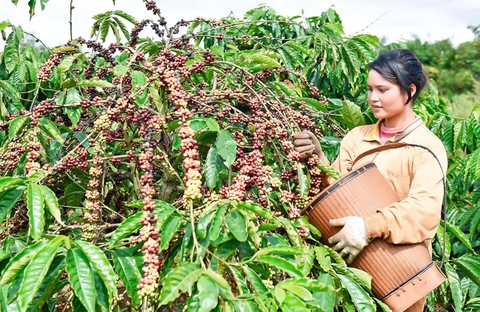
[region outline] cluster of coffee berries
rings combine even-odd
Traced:
[[[55,66],[59,65],[65,55],[72,54],[76,52],[76,50],[72,49],[70,50],[59,50],[54,52],[50,55],[48,60],[45,62],[43,66],[37,74],[37,78],[39,82],[47,82],[52,73]]]
[[[27,177],[30,176],[39,170],[41,166],[38,161],[40,157],[40,150],[41,146],[37,138],[37,130],[33,130],[26,136],[27,144],[27,157],[26,155],[27,162],[25,165],[25,174]]]
[[[28,222],[28,218],[25,207],[16,210],[14,215],[5,222],[0,223],[0,242],[2,242],[7,236],[16,234],[22,230],[27,226]]]
[[[55,101],[51,99],[49,100],[45,100],[41,102],[36,106],[33,108],[31,116],[33,122],[34,119],[36,121],[35,122],[40,118],[52,112],[55,108]],[[31,125],[35,127],[36,124]]]
[[[295,150],[292,142],[290,141],[283,141],[282,144],[282,146],[284,150],[287,154],[287,158],[288,160],[293,162],[301,160],[300,159],[300,154]]]
[[[313,196],[319,193],[321,189],[321,184],[324,173],[319,169],[317,165],[322,162],[321,161],[320,156],[315,153],[308,157],[306,163],[309,171],[310,177],[310,183],[309,196]]]
[[[299,199],[299,195],[287,190],[282,190],[280,196],[279,201],[284,204],[289,204],[294,202]]]
[[[92,240],[97,239],[98,231],[89,231],[90,228],[95,228],[98,223],[101,221],[102,209],[100,198],[101,187],[100,186],[100,180],[103,174],[103,169],[104,161],[99,155],[104,149],[105,140],[100,139],[96,141],[94,149],[94,156],[93,161],[88,171],[91,177],[91,178],[87,184],[87,189],[85,193],[85,197],[86,199],[84,204],[85,210],[84,217],[85,225],[89,224],[91,226],[83,228],[82,236],[84,240]]]
[[[178,134],[181,140],[181,149],[183,153],[183,167],[185,174],[184,178],[185,184],[184,200],[194,200],[202,198],[202,193],[201,189],[202,183],[201,167],[199,159],[199,154],[197,142],[194,137],[196,133],[190,127],[189,122],[185,122],[181,127]]]
[[[235,176],[230,187],[224,186],[222,186],[219,192],[224,197],[231,200],[241,201],[245,198],[247,181],[249,180],[249,177],[245,175],[240,174],[236,176]]]
[[[301,226],[303,227],[299,227],[298,226],[297,231],[301,237],[308,237],[310,235],[310,231],[307,227]]]
[[[57,172],[65,172],[71,169],[76,167],[83,170],[89,167],[87,162],[88,152],[84,147],[80,147],[74,152],[68,154],[55,163],[52,169]]]
[[[21,141],[22,141],[20,136],[15,136],[7,145],[3,151],[0,151],[0,169],[4,172],[10,172],[16,169],[21,158],[24,153],[25,153],[26,149],[24,145]]]
[[[110,118],[109,117],[107,113],[105,113],[101,115],[94,121],[94,129],[98,131],[105,132],[109,130],[110,130],[111,124]]]
[[[159,272],[161,260],[158,254],[159,248],[159,243],[158,238],[159,230],[155,228],[157,217],[153,212],[156,205],[153,199],[155,195],[155,190],[153,186],[154,181],[153,174],[154,150],[149,142],[144,142],[138,160],[140,169],[144,172],[140,180],[143,205],[144,212],[141,219],[142,227],[140,230],[140,239],[145,242],[142,248],[143,258],[143,275],[137,288],[140,298],[146,297],[153,301],[157,299],[156,293],[158,288]]]

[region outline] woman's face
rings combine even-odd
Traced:
[[[373,111],[374,115],[377,119],[385,119],[385,126],[392,128],[401,127],[407,124],[414,117],[411,103],[410,105],[404,105],[408,98],[407,96],[398,85],[392,83],[385,79],[376,71],[372,69],[369,73],[368,78],[368,92],[367,99]]]

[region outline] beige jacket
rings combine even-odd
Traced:
[[[391,149],[368,155],[357,161],[352,170],[373,161],[386,179],[402,200],[380,209],[374,215],[364,216],[366,222],[369,239],[381,238],[390,243],[399,244],[417,243],[424,241],[430,246],[430,240],[435,234],[440,221],[444,191],[443,178],[447,168],[447,157],[445,149],[442,143],[423,123],[419,116],[401,131],[397,132],[395,136],[384,144],[399,142],[410,143],[427,147],[435,154],[439,161],[429,152],[423,148],[409,146],[401,148]],[[348,173],[352,163],[358,155],[368,150],[381,146],[379,135],[381,120],[374,125],[361,126],[353,129],[343,138],[337,159],[333,162],[332,167],[343,175]],[[322,182],[326,186],[335,181],[327,175]]]

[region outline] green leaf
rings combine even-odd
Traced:
[[[7,252],[1,249],[0,250],[0,262],[10,257],[11,256],[10,252]]]
[[[249,267],[243,264],[242,268],[244,272],[247,279],[250,283],[257,293],[262,294],[267,292],[268,290],[264,284],[263,285],[262,279],[258,276],[256,272]]]
[[[301,286],[297,285],[293,283],[285,283],[280,285],[280,287],[292,293],[304,301],[309,301],[314,300],[314,297],[313,297],[311,292],[305,288]]]
[[[222,129],[219,130],[215,145],[217,149],[217,152],[224,160],[225,165],[229,168],[233,163],[235,161],[237,149],[236,141],[233,137],[228,131]]]
[[[348,270],[354,274],[362,284],[371,289],[371,286],[372,276],[368,273],[362,270],[352,267],[348,267]]]
[[[20,61],[20,56],[19,49],[20,44],[19,39],[14,31],[12,31],[9,35],[5,43],[5,46],[3,52],[3,60],[8,73],[11,73],[16,67]]]
[[[461,272],[471,279],[476,285],[480,286],[480,260],[477,256],[473,256],[473,255],[468,254],[460,257],[452,261],[456,265],[457,265]]]
[[[310,273],[314,265],[315,255],[313,248],[308,248],[305,253],[301,256],[300,265],[303,276],[308,276]]]
[[[77,126],[81,116],[82,108],[80,107],[66,107],[65,110],[65,112],[68,117],[72,123],[72,127],[73,127]]]
[[[121,64],[117,64],[113,69],[113,74],[116,76],[122,76],[128,72],[129,69],[130,68],[126,66]]]
[[[129,236],[139,229],[140,229],[142,225],[140,221],[142,217],[143,213],[144,212],[137,212],[126,219],[119,225],[113,234],[110,240],[109,241],[109,246],[111,247],[116,244],[120,240]]]
[[[203,274],[207,276],[218,285],[218,286],[231,293],[231,288],[229,284],[224,277],[216,272],[209,268],[210,269],[205,270]],[[232,295],[232,300],[233,298],[233,293]]]
[[[347,100],[343,100],[342,114],[347,125],[349,129],[352,129],[358,126],[366,124],[363,116],[360,107],[356,105],[352,102]]]
[[[60,63],[57,68],[58,73],[62,73],[66,72],[70,69],[73,64],[75,60],[77,60],[78,55],[69,55],[65,57],[64,57]]]
[[[26,267],[31,260],[37,253],[40,250],[47,245],[47,241],[40,241],[35,244],[27,247],[26,247],[21,251],[14,256],[10,260],[3,270],[1,275],[0,286],[1,287],[6,284],[7,284],[20,272]]]
[[[218,56],[223,60],[224,59],[224,55],[225,53],[224,48],[217,45],[214,45],[210,47],[210,51]]]
[[[306,195],[307,191],[309,187],[308,185],[307,178],[303,170],[303,165],[298,162],[297,163],[297,169],[299,190],[300,195],[303,199]]]
[[[286,291],[284,300],[281,304],[281,311],[290,312],[310,312],[310,308],[308,310],[304,302],[300,300],[297,296],[291,293],[287,292]]]
[[[40,311],[40,307],[46,303],[52,296],[55,288],[59,285],[56,284],[59,282],[65,266],[65,255],[57,255],[53,260],[49,268],[47,273],[41,282],[41,284],[31,303],[28,306],[28,311]]]
[[[138,294],[137,287],[139,285],[141,274],[136,265],[135,259],[127,252],[121,249],[117,249],[112,251],[113,255],[113,260],[115,268],[120,278],[125,286],[127,293],[132,300],[132,305],[136,308],[140,307],[141,302],[140,298]]]
[[[203,239],[206,238],[207,234],[207,230],[212,220],[215,215],[216,209],[210,209],[201,215],[197,223],[197,225],[195,231],[199,239]]]
[[[207,275],[201,275],[197,282],[198,296],[200,308],[197,310],[200,312],[207,312],[213,310],[217,306],[218,302],[218,298],[219,292],[217,284],[211,280]]]
[[[283,258],[277,257],[276,256],[264,255],[265,256],[260,256],[255,259],[260,262],[271,266],[279,270],[283,271],[292,277],[299,277],[303,276],[301,271],[296,268],[290,261]]]
[[[278,219],[283,226],[290,241],[290,242],[293,246],[300,247],[302,244],[302,239],[299,234],[295,226],[293,225],[291,220],[283,217],[279,217]]]
[[[300,97],[302,98],[297,98],[297,101],[305,102],[306,105],[317,110],[321,112],[327,113],[328,111],[328,110],[325,103],[322,102],[312,98]]]
[[[372,302],[371,298],[363,288],[357,283],[352,279],[346,275],[338,274],[338,277],[341,281],[344,288],[348,291],[353,302],[357,310],[357,311],[372,312],[376,311],[374,304]]]
[[[305,253],[305,252],[302,248],[298,247],[294,247],[289,245],[275,245],[273,246],[269,246],[264,248],[257,252],[256,256],[273,255],[301,255]]]
[[[90,80],[86,79],[79,81],[76,85],[76,87],[90,87],[109,88],[113,88],[114,86],[113,84],[107,81],[103,80]],[[78,102],[79,101],[75,102],[78,103]]]
[[[112,303],[113,297],[117,295],[116,278],[113,268],[107,258],[103,251],[98,247],[88,242],[81,240],[76,240],[75,244],[80,247],[88,259],[90,265],[96,272],[100,277],[104,283],[108,291],[110,304]]]
[[[236,268],[231,266],[229,269],[230,273],[231,272],[233,279],[232,283],[235,283],[236,288],[239,293],[239,294],[250,293],[250,291],[247,286],[247,283],[244,277],[242,276],[240,271]]]
[[[123,33],[127,40],[130,40],[130,34],[128,29],[125,25],[119,18],[115,17],[113,17],[113,19],[116,23],[120,29],[122,33]]]
[[[161,240],[160,251],[167,249],[171,241],[177,233],[181,225],[182,219],[183,218],[177,215],[173,215],[168,219],[167,219],[161,230]]]
[[[9,300],[9,296],[8,292],[9,290],[8,286],[6,286],[0,288],[0,311],[13,312],[20,312],[20,306],[18,301],[16,300],[8,304]]]
[[[225,205],[220,205],[217,209],[210,228],[210,238],[211,242],[214,242],[219,237],[220,233],[221,227],[224,221],[225,215],[227,208]]]
[[[341,174],[332,167],[324,164],[322,163],[318,163],[317,166],[318,168],[330,176],[334,179],[338,180],[341,176]]]
[[[335,304],[337,291],[335,289],[335,284],[332,277],[329,273],[320,273],[317,280],[319,284],[323,285],[324,287],[328,287],[331,289],[328,291],[316,291],[310,288],[307,288],[313,291],[313,294],[316,299],[316,301],[320,306],[322,311],[334,311]]]
[[[44,197],[41,189],[39,185],[33,183],[29,183],[27,191],[27,205],[29,220],[29,232],[30,236],[36,240],[38,240],[42,237],[44,230],[45,219],[44,218],[44,212],[45,206]]]
[[[237,205],[239,208],[248,210],[269,221],[270,221],[276,225],[280,225],[280,223],[277,219],[272,213],[271,210],[265,208],[258,204],[249,202],[245,202],[241,201],[243,202],[238,202]]]
[[[15,205],[23,193],[25,186],[17,186],[6,190],[1,193],[0,194],[0,223],[3,223],[7,215],[10,211]]]
[[[15,118],[9,122],[9,139],[12,139],[22,131],[24,127],[30,119],[30,116],[21,116]]]
[[[109,292],[100,276],[94,271],[93,270],[95,284],[96,294],[97,292],[97,297],[96,308],[98,312],[110,312],[112,311],[111,306],[111,304],[109,296]]]
[[[255,53],[250,55],[251,60],[265,66],[265,67],[272,68],[277,68],[281,67],[281,64],[276,60],[270,57],[263,52],[258,52],[260,53]]]
[[[276,287],[272,290],[274,291],[275,299],[281,304],[285,301],[286,297],[286,293],[284,289],[280,287]]]
[[[448,232],[453,235],[463,243],[463,245],[473,252],[475,252],[467,236],[460,228],[455,225],[454,225],[449,222],[447,222],[447,232]],[[441,221],[441,226],[443,226],[443,221]]]
[[[278,287],[281,287],[287,289],[288,287],[287,288],[282,285],[286,284],[290,284],[298,286],[300,286],[305,289],[309,290],[311,292],[335,292],[336,290],[333,284],[326,283],[321,281],[322,280],[313,279],[302,277],[298,278],[290,278],[282,281],[277,284]]]
[[[4,177],[0,177],[0,192],[4,192],[8,190],[17,186],[22,186],[27,185],[24,183],[28,181],[28,180],[24,178]]]
[[[245,242],[246,241],[248,237],[247,228],[245,217],[238,209],[235,209],[228,212],[225,217],[225,222],[228,228],[233,235],[237,240],[241,242]]]
[[[205,120],[207,128],[211,131],[218,132],[220,129],[220,127],[217,121],[213,118],[209,118]]]
[[[49,242],[35,254],[25,269],[24,276],[19,290],[18,297],[22,311],[25,311],[28,306],[32,301],[40,287],[44,281],[44,279],[48,272],[51,264],[56,255],[61,244],[65,238],[64,236],[57,236]]]
[[[269,82],[269,85],[278,92],[282,92],[289,96],[293,97],[298,96],[294,90],[289,86],[286,83],[278,81],[271,81],[273,82]]]
[[[117,44],[121,42],[121,38],[119,28],[117,24],[117,23],[112,20],[108,21],[108,22],[115,36],[116,42]]]
[[[119,10],[116,10],[112,12],[119,16],[128,21],[134,25],[137,24],[137,20],[131,15],[123,11]]]
[[[194,285],[202,274],[203,272],[199,265],[195,263],[187,262],[188,263],[183,263],[174,268],[169,272],[165,278],[161,291],[159,299],[159,306],[165,305],[173,301],[179,297],[181,293],[188,292],[189,294]]]
[[[13,100],[18,102],[21,96],[19,92],[11,82],[3,80],[0,80],[0,89],[2,92],[4,94],[8,96]]]
[[[66,269],[70,283],[75,294],[87,311],[91,312],[95,312],[97,294],[96,294],[94,277],[92,268],[89,264],[89,260],[80,248],[72,248],[67,251],[66,265]]]
[[[445,263],[445,267],[446,275],[448,280],[449,286],[454,304],[455,310],[460,312],[464,310],[462,310],[463,304],[463,295],[462,284],[460,279],[457,273],[453,267],[448,263]]]
[[[140,71],[133,71],[132,76],[132,90],[136,95],[136,99],[137,103],[141,106],[145,104],[148,97],[147,91],[143,90],[140,94],[137,89],[140,88],[145,88],[147,81],[146,77],[144,73]]]
[[[203,168],[203,174],[205,178],[206,183],[209,189],[211,190],[215,188],[217,184],[219,174],[219,170],[217,166],[218,159],[218,155],[217,150],[215,145],[212,145],[209,150],[207,154],[207,156],[205,160],[205,164]]]
[[[58,200],[54,192],[49,188],[43,185],[39,185],[40,188],[43,194],[43,197],[46,205],[52,215],[56,220],[58,223],[63,224],[63,222],[61,219],[61,212],[60,212]]]
[[[109,25],[108,20],[104,20],[102,24],[101,23],[101,27],[100,32],[101,30],[100,38],[104,43],[105,41],[107,36],[110,28],[110,23]]]
[[[38,120],[39,121],[38,125],[44,132],[48,137],[50,137],[55,140],[61,144],[63,144],[64,140],[62,136],[55,123],[54,123],[48,119],[43,117]]]

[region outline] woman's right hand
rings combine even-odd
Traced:
[[[312,132],[305,130],[297,132],[293,134],[293,141],[294,149],[300,154],[300,158],[303,159],[307,158],[314,153],[320,156],[322,156],[323,153],[319,142],[315,135]]]

